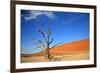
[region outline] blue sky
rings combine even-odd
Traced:
[[[52,33],[50,37],[54,39],[54,41],[51,45],[51,47],[54,43],[55,44],[59,42],[66,43],[75,41],[89,38],[89,13],[85,13],[73,12],[68,12],[52,11],[44,11],[28,10],[21,10],[21,53],[26,54],[36,53],[42,51],[39,49],[32,49],[37,46],[37,44],[34,40],[34,38],[37,38],[43,41],[44,42],[42,37],[40,33],[38,32],[38,28],[39,28],[46,32],[47,34],[47,28],[49,23],[51,25],[51,29]]]

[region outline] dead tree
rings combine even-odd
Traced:
[[[42,29],[38,29],[38,31],[41,35],[42,36],[44,41],[45,41],[46,44],[43,43],[40,39],[36,38],[35,39],[38,44],[40,44],[35,48],[40,48],[41,49],[43,54],[44,54],[46,60],[49,61],[53,61],[54,58],[52,54],[51,56],[50,50],[55,47],[61,44],[61,43],[54,44],[52,47],[51,44],[54,40],[53,38],[50,38],[51,32],[51,28],[49,23],[47,33],[45,33]]]

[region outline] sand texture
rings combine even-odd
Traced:
[[[89,60],[89,48],[90,50],[89,45],[89,39],[85,39],[83,40],[77,41],[63,44],[56,47],[50,50],[51,55],[55,57],[61,58],[60,61],[64,61],[79,60]],[[40,53],[32,54],[21,55],[21,62],[24,63],[28,63],[33,62],[31,63],[38,62],[46,62],[46,58],[45,60],[43,53],[41,51]]]

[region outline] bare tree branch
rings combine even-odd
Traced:
[[[33,49],[37,49],[41,47],[39,46],[38,46],[34,48],[33,46]]]
[[[51,49],[63,43],[58,43],[56,44],[49,49]]]
[[[43,51],[46,57],[47,52],[46,51],[46,47],[45,49],[41,43],[40,48],[44,50]]]
[[[48,43],[50,44],[55,40],[53,39]]]
[[[47,39],[45,34],[41,29],[37,30],[41,33],[45,41],[46,43],[47,41]]]
[[[46,49],[46,47],[42,42],[42,41],[36,38],[34,39]]]
[[[45,55],[49,53],[47,52],[49,52],[45,46],[42,42],[42,41],[36,38],[35,40],[40,44],[41,45],[39,45],[41,49],[42,49],[45,54]]]
[[[53,45],[51,48],[50,44],[51,46],[51,43],[55,40],[50,38],[51,32],[51,28],[49,23],[48,26],[47,34],[43,31],[40,29],[37,31],[40,32],[41,36],[42,34],[43,40],[46,42],[44,43],[39,39],[36,38],[35,40],[40,44],[35,48],[34,49],[40,48],[42,51],[42,52],[47,60],[52,61],[52,59],[53,59],[49,50],[63,43],[58,43]],[[46,44],[45,45],[45,43],[46,43]],[[55,59],[56,61],[56,58]]]
[[[47,54],[45,48],[41,45],[38,46],[32,49],[38,49],[38,48],[42,49],[42,52],[45,56]]]
[[[50,47],[50,35],[51,33],[50,24],[48,24],[48,29],[47,40],[47,49],[49,49]],[[47,50],[47,51],[48,51],[49,50]]]
[[[50,30],[51,27],[49,23],[48,25],[48,33],[50,36],[51,32],[51,28]]]

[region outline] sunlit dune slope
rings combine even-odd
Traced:
[[[62,55],[65,54],[79,53],[84,52],[88,52],[89,50],[89,39],[84,39],[86,40],[82,40],[69,43],[64,44],[56,47],[52,49],[51,50],[52,54],[60,55],[59,54],[61,55],[62,53]]]
[[[89,39],[83,39],[85,40],[81,40],[73,42],[63,44],[51,49],[50,52],[52,55],[60,55],[73,54],[78,53],[89,52]],[[41,52],[39,53],[30,55],[33,56],[43,56],[43,53]]]

